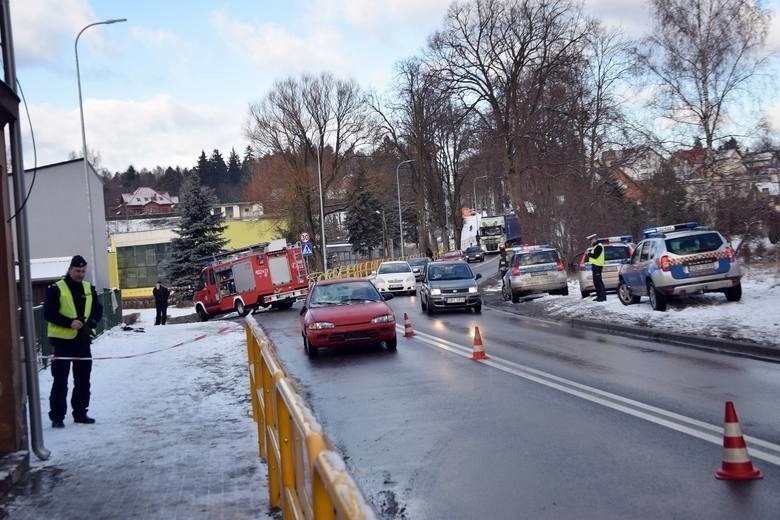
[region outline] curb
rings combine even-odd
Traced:
[[[658,342],[665,342],[692,348],[758,359],[780,363],[780,347],[775,347],[740,341],[668,332],[645,327],[620,325],[576,318],[566,318],[560,322],[569,323],[572,327],[614,333],[621,335],[646,339]]]

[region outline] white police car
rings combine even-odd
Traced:
[[[513,254],[507,269],[502,278],[502,297],[507,301],[511,299],[513,303],[518,303],[521,296],[536,293],[543,293],[568,295],[567,275],[564,264],[558,251],[552,245],[534,245],[532,246],[522,246],[513,248]]]
[[[648,296],[653,310],[665,311],[669,297],[711,292],[723,292],[728,301],[738,301],[741,297],[741,271],[733,249],[720,233],[692,222],[646,229],[644,233],[645,238],[638,244],[629,262],[621,267],[619,278],[618,297],[624,305],[638,303],[642,296]]]
[[[633,238],[629,235],[623,235],[619,236],[613,236],[597,239],[603,246],[605,250],[605,264],[602,273],[602,279],[606,290],[616,290],[618,287],[619,277],[619,273],[621,265],[629,261],[634,249]],[[581,295],[584,298],[590,295],[595,289],[593,282],[592,269],[587,252],[586,250],[580,259],[578,278]]]

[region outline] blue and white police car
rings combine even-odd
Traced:
[[[601,238],[597,239],[603,246],[605,250],[605,264],[602,273],[602,279],[606,290],[616,290],[618,287],[620,266],[629,261],[634,249],[633,238],[629,235],[621,235]],[[590,295],[596,289],[593,283],[592,268],[586,250],[580,259],[578,278],[581,295],[584,298]]]
[[[552,245],[532,245],[515,247],[507,269],[502,278],[502,295],[505,300],[510,300],[517,304],[522,296],[537,293],[568,295],[567,275],[564,264],[558,251]]]
[[[665,311],[668,298],[707,292],[723,292],[728,301],[738,301],[741,297],[741,270],[733,249],[719,232],[692,222],[680,224],[644,229],[644,239],[637,245],[629,262],[621,267],[619,276],[618,297],[624,305],[638,303],[642,296],[648,296],[653,310]]]

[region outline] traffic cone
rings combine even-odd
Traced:
[[[473,347],[472,360],[476,361],[481,360],[489,359],[484,350],[483,345],[482,339],[480,333],[479,327],[475,326],[474,338],[473,343]]]
[[[733,402],[727,401],[725,407],[724,434],[723,446],[724,451],[722,467],[715,472],[715,478],[723,480],[750,480],[763,478],[761,471],[755,468],[751,463],[735,410]]]
[[[415,335],[415,333],[412,327],[412,325],[406,312],[404,314],[404,337],[411,337]]]

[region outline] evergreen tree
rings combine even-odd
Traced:
[[[232,148],[229,157],[227,167],[227,187],[226,192],[229,196],[230,201],[237,201],[241,200],[242,188],[243,187],[241,162],[239,157],[234,148]]]
[[[382,208],[376,197],[369,191],[357,190],[350,199],[345,220],[345,225],[353,251],[360,254],[365,254],[371,257],[371,250],[382,245],[383,233]]]
[[[176,195],[179,193],[183,177],[180,168],[175,169],[168,167],[158,181],[157,186],[157,190],[167,192],[171,195]]]
[[[211,166],[209,161],[204,151],[202,150],[197,162],[196,170],[200,178],[200,182],[208,186],[211,186],[211,181],[213,177],[211,173]]]
[[[698,136],[694,138],[693,148],[695,149],[699,149],[703,148],[703,145],[701,140]]]
[[[241,165],[241,172],[242,184],[245,185],[250,181],[252,174],[253,170],[253,166],[255,159],[251,148],[248,144],[245,149],[243,159]]]
[[[217,197],[220,202],[228,202],[227,191],[228,185],[227,166],[221,154],[218,149],[214,149],[211,156],[208,161],[209,165],[211,179],[210,182],[202,181],[207,185],[211,187],[215,190]]]
[[[121,186],[125,193],[129,193],[133,191],[138,187],[139,179],[139,174],[131,163],[128,167],[126,171],[120,174],[120,180]]]
[[[212,215],[211,210],[217,199],[212,189],[201,184],[197,174],[189,174],[185,178],[181,188],[179,208],[181,219],[177,232],[179,236],[171,241],[171,259],[167,268],[167,274],[173,286],[180,288],[185,298],[191,298],[205,259],[221,251],[227,242],[223,235],[225,228],[222,215],[218,213]]]

